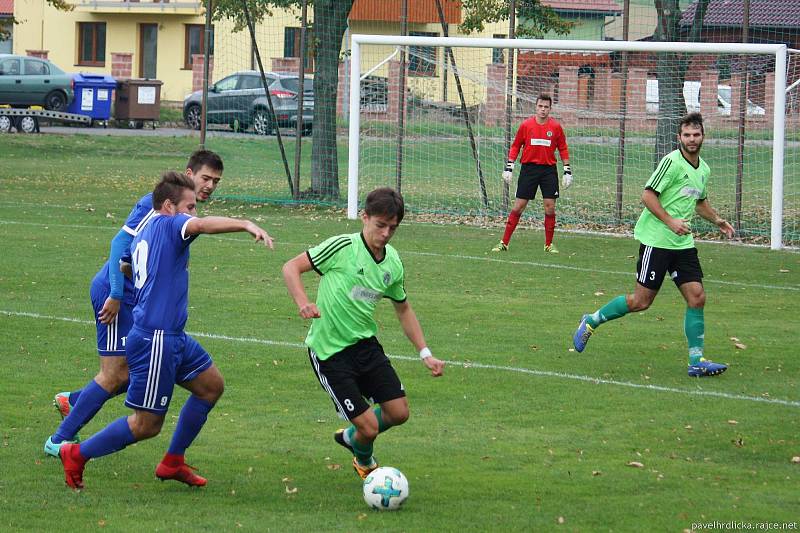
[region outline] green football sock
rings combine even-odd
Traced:
[[[697,364],[703,356],[704,338],[704,312],[703,308],[697,308],[687,307],[685,315],[684,325],[685,335],[688,341],[689,357],[689,365]]]
[[[360,465],[364,466],[368,466],[372,464],[373,448],[373,443],[364,444],[354,437],[351,442],[356,458]]]
[[[379,433],[382,433],[387,430],[394,426],[393,425],[385,421],[382,416],[381,406],[376,406],[373,410],[378,422],[379,429]]]
[[[629,308],[627,304],[625,295],[620,295],[610,301],[594,313],[587,317],[587,322],[592,328],[596,328],[601,324],[621,317],[625,315],[629,312]]]
[[[372,464],[373,447],[373,443],[371,442],[365,445],[355,438],[356,428],[352,424],[345,432],[345,439],[353,448],[357,460],[363,467]]]

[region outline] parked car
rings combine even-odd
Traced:
[[[272,133],[276,124],[270,114],[259,71],[241,71],[228,76],[209,87],[208,98],[207,124],[228,124],[234,128],[245,130],[252,126],[256,133],[264,135]],[[265,72],[268,89],[279,127],[295,127],[297,123],[298,107],[298,96],[300,85],[298,76],[289,74]],[[183,112],[185,121],[191,129],[201,129],[202,91],[197,91],[185,96]],[[313,80],[306,77],[303,84],[303,133],[308,134],[312,131],[314,99]]]
[[[48,60],[24,56],[7,54],[0,54],[0,104],[7,104],[13,107],[26,107],[34,105],[39,105],[49,110],[64,111],[74,98],[73,83],[73,75],[66,73]]]

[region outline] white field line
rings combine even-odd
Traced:
[[[479,369],[518,373],[540,377],[579,381],[585,382],[597,385],[606,385],[693,396],[701,396],[769,404],[791,407],[800,407],[800,401],[796,401],[703,390],[699,388],[691,389],[685,389],[598,378],[574,374],[509,366],[485,364],[473,362],[444,361],[451,367],[467,369]],[[186,332],[195,337],[206,338],[237,343],[250,343],[301,349],[306,347],[302,343],[245,337],[235,337],[203,332]],[[60,321],[83,324],[94,324],[93,321],[72,318],[43,315],[36,313],[0,310],[0,313],[8,316]],[[415,356],[410,356],[387,354],[393,359],[412,362],[418,362],[419,358]]]
[[[510,260],[492,257],[473,256],[457,254],[445,254],[430,252],[421,252],[402,250],[402,255],[416,255],[461,260],[480,261],[522,266],[528,266],[560,270],[567,270],[590,273],[597,273],[630,277],[634,276],[633,270],[629,272],[615,271],[548,263],[529,261]],[[737,287],[786,291],[800,291],[800,286],[749,283],[705,278],[703,283],[733,286]],[[35,227],[57,227],[111,231],[113,228],[84,225],[54,224],[0,220],[0,224],[37,226]],[[229,237],[212,235],[208,237],[221,240],[240,241],[245,241],[245,237]],[[283,242],[276,242],[276,245],[288,245],[302,247],[308,247],[309,243]]]

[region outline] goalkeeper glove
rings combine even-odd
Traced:
[[[510,184],[512,180],[513,174],[514,165],[514,161],[509,160],[506,164],[504,172],[502,174],[503,179],[506,184]]]
[[[570,164],[565,164],[563,167],[563,171],[562,184],[564,189],[568,189],[571,185],[573,181],[573,176],[571,170]]]

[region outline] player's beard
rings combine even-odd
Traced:
[[[690,154],[699,154],[701,148],[704,141],[700,141],[696,146],[691,147],[692,149],[681,141],[680,142],[681,148],[685,153]]]

